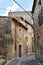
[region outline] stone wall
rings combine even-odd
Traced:
[[[25,11],[10,12],[8,14],[9,17],[12,17],[15,18],[15,17],[21,17],[24,18],[24,20],[27,20],[29,23],[33,24],[33,21],[31,17],[33,16],[31,15],[31,11],[27,11],[27,13]],[[27,13],[29,13],[27,14]],[[29,15],[28,15],[29,14]]]
[[[14,21],[12,22],[14,26],[14,27],[12,28],[12,31],[14,34],[13,34],[13,40],[14,38],[17,38],[15,39],[15,43],[16,43],[16,50],[15,50],[15,53],[16,55],[14,56],[19,57],[19,45],[21,45],[21,57],[26,56],[26,45],[28,45],[26,44],[26,32],[28,31],[19,23],[18,22],[15,23]],[[15,31],[15,33],[13,31]],[[14,36],[14,35],[16,35]],[[22,20],[21,20],[22,21]],[[16,37],[15,36],[16,36]],[[13,42],[14,42],[14,41]],[[15,45],[15,44],[14,45]]]
[[[28,51],[28,55],[32,53],[34,50],[35,52],[35,50],[34,46],[35,48],[34,43],[34,35],[33,28],[28,24],[26,25],[28,29],[27,32],[27,43]]]
[[[35,46],[34,46],[34,32],[33,32],[33,28],[28,23],[25,22],[27,21],[33,25],[32,15],[31,15],[31,12],[28,12],[29,13],[29,15],[23,11],[19,11],[19,12],[9,12],[8,14],[9,14],[10,17],[14,17],[15,18],[15,17],[18,17],[19,22],[21,23],[24,25],[29,29],[27,30],[27,36],[26,36],[26,39],[27,39],[27,49],[29,50],[27,51],[28,52],[27,55],[28,55],[33,52],[32,51],[35,51]],[[32,50],[33,48],[34,50]],[[33,38],[32,35],[33,35]],[[21,17],[23,17],[21,18]],[[25,20],[27,20],[25,21]],[[23,19],[22,18],[23,18]]]
[[[41,8],[43,4],[42,0],[41,1],[41,5],[39,4],[39,0],[37,0],[36,6],[34,12],[33,16],[34,22],[35,34],[35,41],[36,45],[35,43],[36,47],[35,50],[36,48],[36,56],[38,59],[43,61],[43,52],[42,54],[43,50],[42,48],[41,50],[41,45],[43,49],[42,43],[43,44],[42,40],[43,42],[43,31],[42,33],[43,26],[42,28],[43,24],[40,26],[39,27],[39,22],[38,24],[39,20],[38,17],[40,13],[41,9]],[[40,20],[40,22],[41,22],[41,21]]]
[[[33,39],[33,35],[34,37],[33,32],[33,30],[31,26],[29,24],[27,24],[25,20],[20,17],[16,18],[2,17],[0,17],[0,54],[6,56],[8,60],[9,59],[10,60],[11,59],[19,57],[23,57],[29,55],[31,53],[32,53]],[[1,44],[2,42],[2,46]],[[28,28],[27,26],[28,25]],[[20,51],[20,49],[21,49],[21,50]]]

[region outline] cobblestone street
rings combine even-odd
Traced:
[[[30,57],[19,58],[8,61],[5,65],[41,65],[40,62],[37,61],[35,57],[35,54],[31,54],[31,55],[28,56]]]

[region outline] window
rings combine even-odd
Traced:
[[[18,30],[21,31],[21,29]]]
[[[39,3],[37,4],[41,5],[41,0],[39,0]]]
[[[19,29],[19,34],[22,35],[22,29]]]
[[[17,33],[19,38],[21,38],[23,34],[23,30],[20,28],[19,28]]]

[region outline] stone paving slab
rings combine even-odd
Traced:
[[[20,57],[22,58],[18,57],[17,59],[13,59],[7,62],[5,65],[41,65],[36,59],[34,54],[32,54],[27,57]]]
[[[19,63],[21,59],[20,58],[16,58],[18,59],[14,59],[9,61],[4,65],[18,65],[18,63]]]
[[[24,60],[26,61],[20,61],[22,62],[18,65],[41,65],[38,61],[34,60]]]

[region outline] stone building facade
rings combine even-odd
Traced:
[[[32,53],[33,46],[34,42],[34,38],[33,40],[34,35],[32,25],[27,21],[23,19],[25,18],[19,17],[12,17],[0,16],[0,55],[4,55],[6,58],[10,60],[11,59],[19,57],[23,57],[28,55]]]
[[[34,0],[33,8],[32,9],[33,20],[34,24],[33,22],[35,30],[35,46],[36,52],[35,50],[36,54],[36,57],[41,61],[43,61],[43,0]]]
[[[33,26],[28,21],[24,20],[24,18],[21,17],[17,17],[15,19],[18,20],[19,23],[22,23],[22,25],[23,25],[21,28],[20,25],[17,24],[15,24],[16,25],[16,27],[13,27],[16,28],[16,41],[18,42],[16,43],[16,57],[19,57],[19,47],[21,45],[21,57],[27,56],[32,53],[33,50],[34,51],[33,49],[34,49],[34,32],[33,32]],[[27,30],[26,29],[23,29],[23,26],[25,26],[27,28]],[[12,31],[13,31],[13,28],[12,28]],[[22,36],[22,35],[24,35]],[[14,21],[14,20],[13,21]],[[12,24],[13,25],[13,24]],[[12,27],[12,26],[11,27]],[[13,35],[14,36],[14,35]],[[23,37],[24,36],[24,37]],[[25,51],[24,51],[25,50]]]
[[[26,54],[27,49],[26,38],[27,27],[21,23],[20,24],[19,20],[17,20],[14,18],[5,17],[1,16],[3,17],[0,16],[0,55],[3,55],[7,57],[7,59],[12,59],[14,57],[19,57],[26,56],[27,52]],[[22,20],[21,19],[21,21],[22,21]]]
[[[34,46],[34,29],[33,29],[33,19],[31,18],[32,17],[31,12],[29,12],[27,10],[28,14],[25,11],[19,11],[19,12],[10,12],[8,13],[9,17],[13,17],[14,18],[16,17],[17,18],[17,17],[20,18],[21,17],[22,21],[19,22],[23,23],[29,29],[27,30],[27,37],[26,38],[27,38],[27,49],[28,49],[28,52],[27,55],[31,54],[33,50],[35,52],[35,46]],[[29,15],[28,15],[29,14]]]
[[[14,44],[14,48],[15,48],[15,56],[13,56],[17,58],[17,57],[23,57],[27,55],[27,42],[26,42],[27,27],[25,25],[23,25],[23,23],[20,22],[23,22],[21,18],[16,18],[14,19],[14,17],[11,22],[11,30],[12,30],[13,44]],[[15,20],[16,19],[16,20]]]

